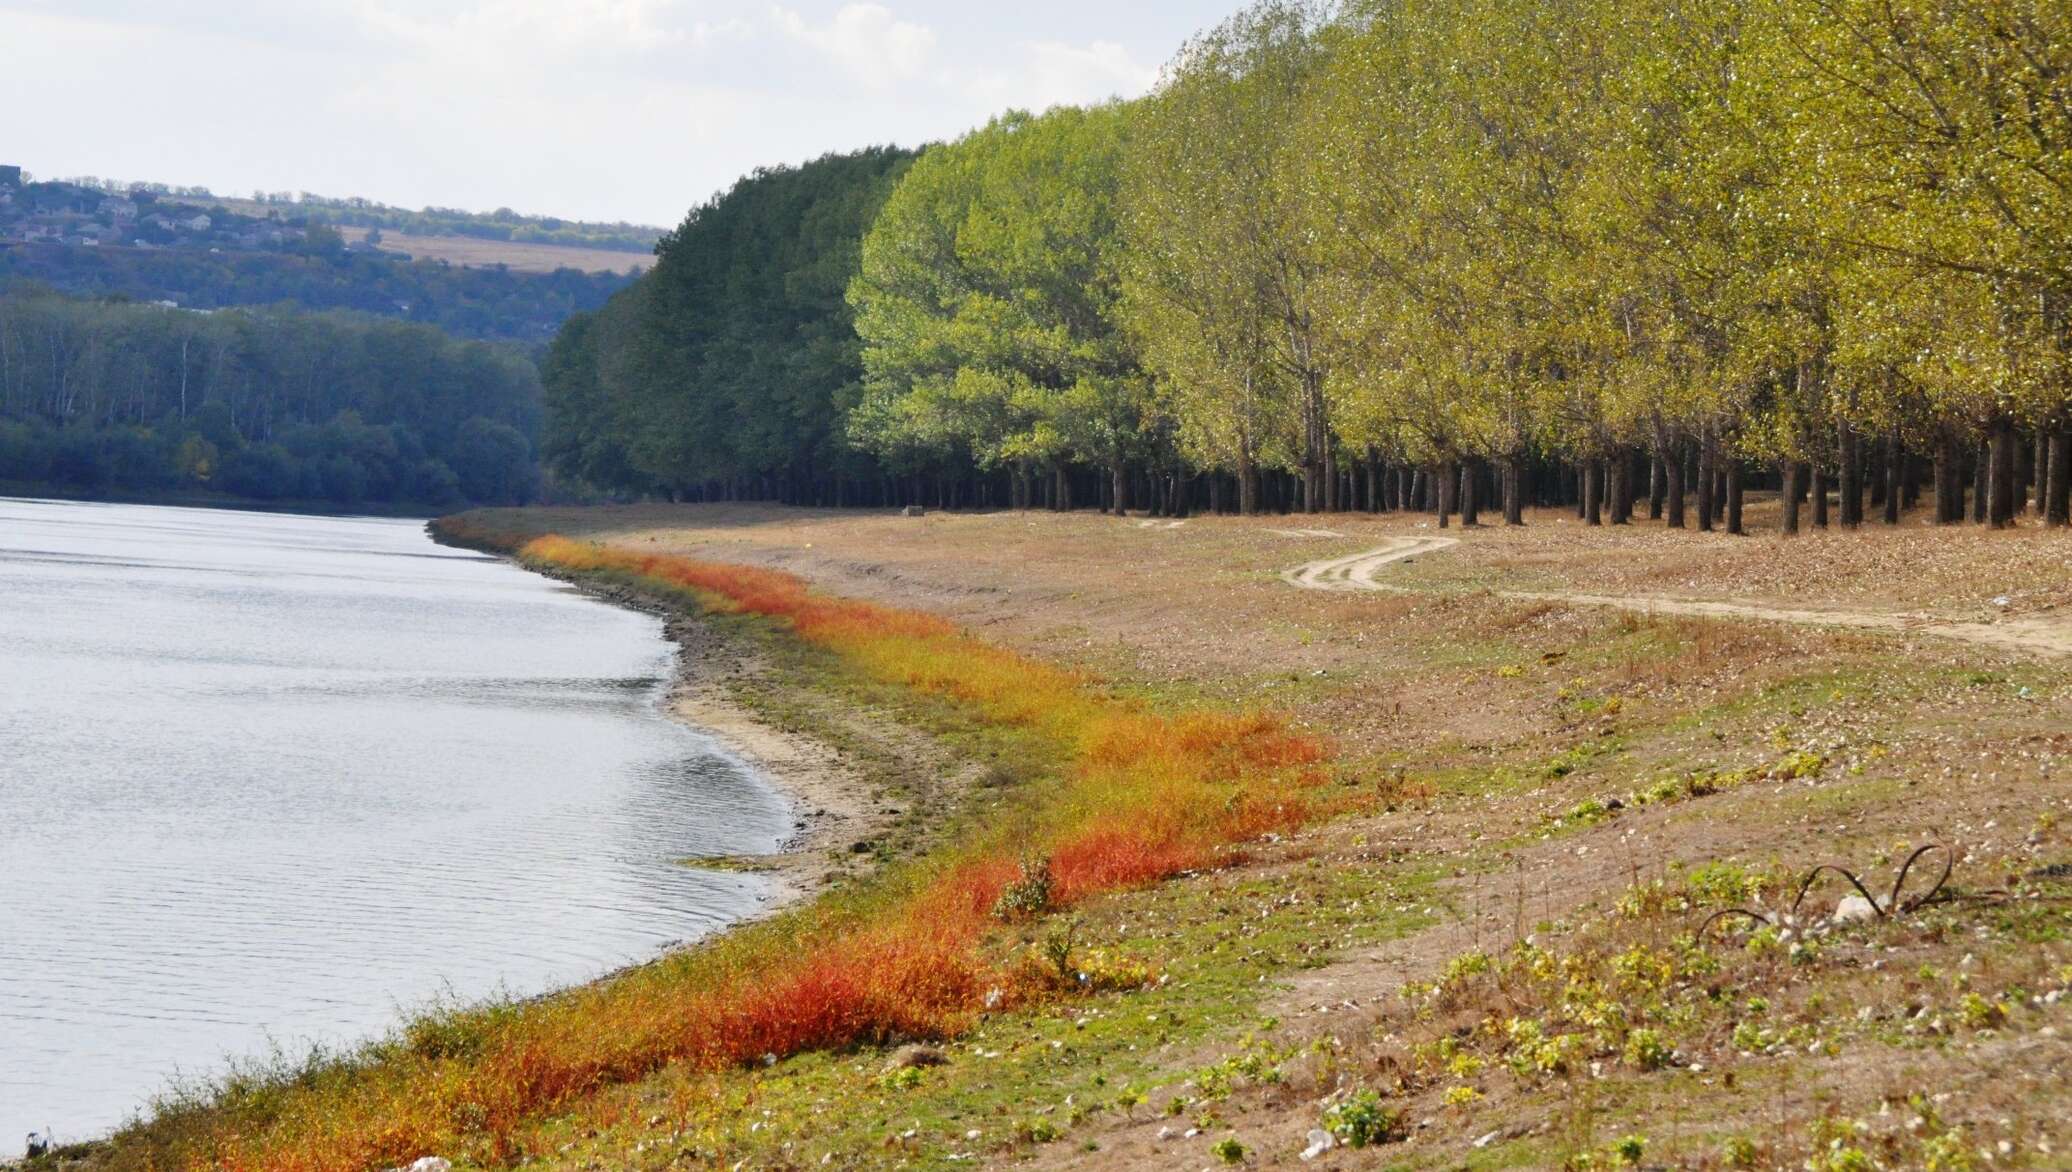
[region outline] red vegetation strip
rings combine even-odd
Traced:
[[[1055,906],[1152,882],[1215,862],[1219,850],[1274,830],[1292,829],[1327,808],[1315,789],[1327,777],[1325,748],[1269,716],[1199,713],[1165,717],[1096,693],[1085,677],[977,640],[937,617],[817,594],[789,573],[633,552],[551,536],[517,540],[447,520],[441,530],[451,540],[512,553],[533,568],[564,574],[611,574],[646,586],[692,591],[707,609],[767,617],[871,676],[953,701],[992,722],[1031,729],[1060,744],[1070,767],[1019,842],[971,842],[845,908],[829,900],[659,965],[515,1011],[457,1016],[463,1044],[416,1045],[312,1087],[287,1090],[256,1119],[234,1109],[175,1161],[196,1168],[347,1172],[462,1148],[515,1159],[526,1120],[675,1062],[720,1068],[808,1051],[956,1034],[1015,987],[984,946],[993,911],[1027,852],[1049,858]]]

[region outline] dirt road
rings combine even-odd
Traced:
[[[2055,656],[2072,656],[2072,621],[2049,615],[2017,616],[1990,622],[1959,620],[1918,612],[1786,608],[1764,604],[1644,595],[1618,595],[1553,591],[1491,590],[1492,595],[1509,599],[1608,607],[1653,615],[1749,619],[1758,621],[1931,635],[2000,649]],[[1437,553],[1459,544],[1458,539],[1441,537],[1402,537],[1367,552],[1307,563],[1282,573],[1283,580],[1299,588],[1327,591],[1371,591],[1413,594],[1412,588],[1382,582],[1376,575],[1387,566],[1429,553]]]

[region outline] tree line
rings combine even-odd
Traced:
[[[569,325],[545,374],[552,434],[556,465],[618,491],[839,503],[1016,504],[1162,511],[1423,508],[1473,524],[1486,508],[1517,524],[1529,502],[1570,504],[1590,523],[1625,523],[1642,507],[1673,525],[1741,531],[1747,490],[1778,489],[1784,528],[1896,520],[1930,494],[1936,520],[2008,524],[2029,505],[2062,526],[2072,491],[2072,8],[2042,0],[1583,0],[1551,6],[1526,0],[1263,0],[1186,44],[1151,94],[1136,102],[1008,116],[878,173],[847,157],[755,176],[699,210],[666,242],[656,271],[601,314]],[[717,272],[757,272],[757,256],[820,257],[786,331],[713,330],[739,292],[725,277],[664,274],[688,238]],[[816,185],[824,200],[775,199],[774,188]],[[724,234],[717,226],[752,204],[753,229]],[[817,213],[838,192],[849,221]]]
[[[213,492],[264,501],[297,501],[341,506],[525,503],[538,482],[533,449],[541,412],[537,373],[528,357],[506,346],[452,339],[436,329],[348,313],[236,310],[208,313],[120,301],[89,301],[30,286],[0,290],[0,485],[94,493]]]

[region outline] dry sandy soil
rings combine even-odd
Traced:
[[[1911,1094],[1932,1094],[1942,1123],[1960,1123],[1969,1166],[2072,1167],[2072,1021],[2057,1007],[1996,1027],[1886,1045],[1836,1027],[1836,1049],[1749,1055],[1720,1037],[1700,1061],[1655,1076],[1609,1073],[1532,1092],[1488,1076],[1488,1101],[1455,1110],[1430,1090],[1407,1101],[1415,1134],[1383,1150],[1295,1160],[1326,1103],[1397,1065],[1416,1030],[1397,993],[1468,950],[1501,951],[1541,925],[1600,916],[1637,881],[1720,860],[1792,872],[1826,861],[1884,874],[1902,844],[1951,842],[1962,887],[1987,892],[2072,858],[2072,534],[1874,525],[1858,532],[1736,538],[1649,526],[1591,529],[1553,511],[1530,515],[1528,527],[1436,530],[1424,516],[1152,519],[1030,513],[898,515],[739,506],[636,506],[509,513],[520,528],[792,571],[827,591],[946,614],[988,638],[1091,671],[1114,687],[1160,700],[1270,707],[1331,738],[1353,770],[1394,788],[1389,807],[1259,849],[1245,867],[1192,882],[1233,885],[1306,867],[1430,866],[1442,870],[1439,925],[1278,977],[1272,1038],[1292,1050],[1328,1043],[1344,1064],[1239,1092],[1199,1138],[1154,1113],[1114,1113],[1079,1124],[1070,1143],[1000,1152],[997,1159],[1090,1167],[1207,1167],[1211,1134],[1243,1139],[1245,1163],[1335,1167],[1549,1166],[1625,1129],[1644,1130],[1660,1166],[1720,1166],[1719,1135],[1755,1131],[1771,1137],[1762,1166],[1800,1166],[1849,1126],[1887,1130],[1888,1167],[1910,1165],[1923,1149],[1905,1133]],[[1955,972],[1991,995],[2072,981],[2072,952],[2059,929],[2022,935],[1960,918],[1933,931],[1897,924],[1831,968],[1783,973],[1775,996],[1818,1034],[1839,1000],[1863,1034],[1917,1035],[1884,999],[1935,997],[1918,974]],[[1631,796],[1660,779],[1728,769],[1748,779],[1723,792],[1640,807]],[[1178,1063],[1150,1103],[1191,1089],[1187,1064],[1217,1059],[1207,1051]],[[1579,802],[1620,800],[1610,814],[1570,820]],[[1819,764],[1777,771],[1780,756]]]

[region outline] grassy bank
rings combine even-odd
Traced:
[[[538,1003],[459,1011],[418,1020],[366,1054],[273,1077],[234,1081],[211,1099],[187,1103],[120,1137],[105,1155],[113,1165],[315,1170],[377,1168],[435,1153],[496,1165],[540,1154],[539,1119],[668,1068],[701,1075],[866,1044],[957,1038],[989,1014],[1151,982],[1151,972],[1126,954],[1086,950],[1052,934],[1029,948],[1030,929],[1108,892],[1231,861],[1239,844],[1291,829],[1372,796],[1333,770],[1325,746],[1265,715],[1204,710],[1170,713],[1110,693],[1098,681],[985,643],[934,617],[815,594],[789,575],[665,556],[636,556],[566,539],[496,532],[444,522],[447,539],[503,551],[544,572],[630,589],[708,613],[767,626],[819,654],[821,667],[853,685],[908,693],[962,726],[965,740],[1025,763],[1020,783],[995,786],[983,812],[964,810],[931,849],[792,912],[610,981]]]
[[[471,514],[455,533],[557,574],[688,610],[753,667],[730,685],[736,702],[841,749],[901,821],[843,860],[845,879],[811,905],[616,982],[502,1019],[489,1010],[427,1022],[361,1061],[161,1121],[112,1150],[136,1164],[291,1167],[289,1142],[327,1112],[353,1140],[382,1099],[427,1120],[408,1140],[467,1165],[568,1169],[1252,1166],[1395,1167],[2001,1168],[2062,1166],[2072,1073],[2072,792],[2065,788],[2072,679],[2062,664],[1946,644],[1730,621],[1643,617],[1438,587],[1413,595],[1351,599],[1289,590],[1277,569],[1401,529],[1295,540],[1270,520],[1156,529],[1080,516],[893,517],[649,506]],[[1792,924],[1778,922],[1816,863],[1847,867],[1884,899],[1901,861],[1931,838],[1953,847],[1945,900],[1864,921],[1829,922],[1847,882],[1827,871]],[[1471,534],[1457,551],[1496,589],[1623,555],[1613,540],[1550,564],[1537,545],[1587,539],[1539,529]],[[1678,541],[1688,591],[1732,580],[1763,550]],[[1835,592],[1868,590],[1889,578],[1885,559],[1822,566]],[[490,1100],[514,1052],[528,1056],[532,1088]],[[1930,856],[1904,893],[1927,893],[1942,856]],[[1320,1127],[1342,1146],[1298,1162]]]

